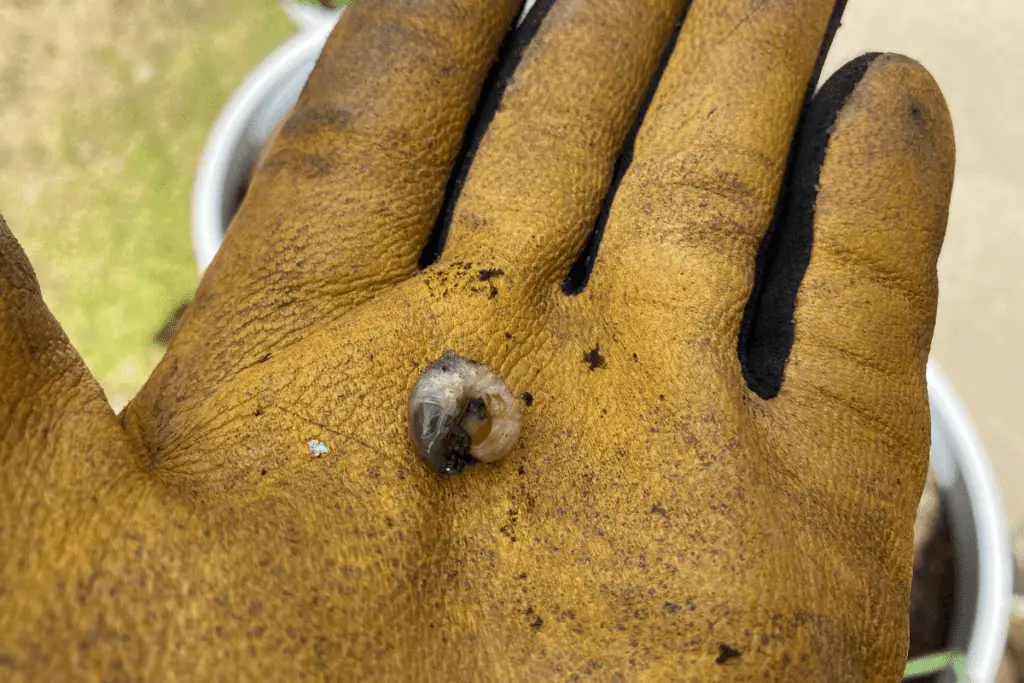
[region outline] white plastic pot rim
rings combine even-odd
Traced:
[[[982,683],[994,680],[1005,648],[1011,604],[1013,572],[1013,560],[1009,535],[999,491],[985,451],[967,413],[948,380],[934,361],[930,359],[926,373],[932,411],[933,471],[944,494],[958,489],[965,490],[970,507],[971,529],[963,528],[963,515],[953,515],[951,521],[959,562],[967,550],[961,544],[973,535],[976,566],[971,568],[976,575],[975,608],[970,633],[953,633],[950,638],[966,640],[967,668],[973,682]],[[934,457],[938,448],[947,449],[955,458],[955,463],[943,462]]]
[[[307,28],[270,53],[231,96],[212,128],[200,158],[191,200],[192,226],[192,241],[198,271],[202,274],[215,255],[223,238],[224,221],[223,200],[234,188],[227,187],[226,180],[230,175],[229,171],[237,161],[234,157],[238,142],[245,134],[249,120],[248,113],[265,105],[266,96],[289,74],[304,71],[308,74],[312,68],[312,62],[321,50],[339,15],[337,11],[327,17],[314,7],[298,6],[318,13]]]

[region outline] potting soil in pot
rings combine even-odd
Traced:
[[[930,472],[918,511],[915,527],[915,549],[914,566],[910,600],[910,642],[908,658],[945,651],[952,618],[956,565],[948,513],[933,477]],[[932,682],[938,679],[937,674],[913,680]]]

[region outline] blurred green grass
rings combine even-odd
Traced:
[[[97,40],[83,49],[87,62],[70,71],[92,73],[106,84],[90,97],[89,84],[67,84],[67,91],[77,93],[49,111],[48,121],[26,116],[17,121],[24,144],[6,150],[0,161],[0,208],[31,259],[47,303],[115,405],[124,402],[137,391],[163,353],[152,337],[180,300],[190,295],[197,283],[189,233],[189,200],[195,168],[205,137],[223,104],[248,71],[295,30],[275,2],[256,3],[226,0],[207,5],[187,0],[170,15],[161,1],[143,0],[126,13],[113,15],[130,22],[131,29],[107,35],[96,29]],[[53,78],[60,70],[47,68],[20,68],[18,88],[0,84],[0,101],[16,110],[17,98],[32,96],[32,79]],[[56,153],[47,156],[33,138],[57,135]],[[20,182],[39,173],[45,179],[30,190]],[[46,22],[40,22],[40,35],[18,36],[25,40],[45,40]],[[138,35],[160,36],[147,44]]]

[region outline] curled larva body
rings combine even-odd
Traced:
[[[500,459],[509,453],[518,440],[523,416],[523,405],[509,390],[501,379],[484,365],[461,357],[451,351],[446,351],[425,369],[411,392],[408,407],[409,431],[411,440],[420,456],[440,474],[452,474],[460,471],[473,460],[492,462]]]

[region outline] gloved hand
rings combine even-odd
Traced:
[[[954,167],[951,123],[937,85],[918,64],[890,54],[859,58],[807,99],[840,12],[828,1],[660,0],[541,0],[513,36],[519,0],[362,0],[348,8],[252,188],[164,358],[138,397],[116,416],[42,300],[30,266],[5,225],[0,232],[0,666],[4,680],[484,680],[896,681],[905,662],[914,514],[925,477],[929,438],[925,369],[936,305],[936,268]],[[406,402],[419,373],[447,348],[488,365],[525,402],[521,439],[508,458],[444,478],[420,462],[407,436]]]

